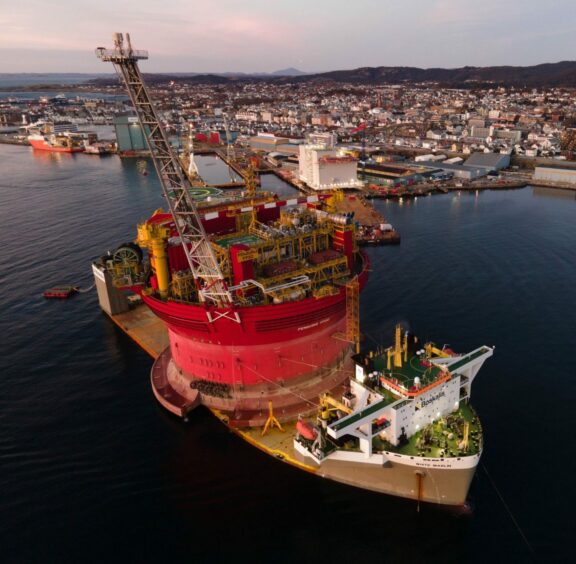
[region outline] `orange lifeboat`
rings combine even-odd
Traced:
[[[299,420],[296,425],[296,429],[299,434],[305,439],[310,440],[315,440],[317,435],[317,430],[310,424],[302,420]]]

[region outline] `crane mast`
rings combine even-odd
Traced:
[[[223,316],[239,322],[238,314],[232,311],[233,301],[232,297],[208,239],[199,214],[189,193],[190,184],[186,178],[168,140],[143,80],[137,61],[148,58],[148,52],[132,50],[129,33],[125,42],[122,33],[114,33],[114,49],[96,48],[97,57],[106,62],[112,62],[118,75],[123,79],[136,113],[176,227],[192,273],[195,279],[201,301],[225,310],[217,312],[214,318],[207,312],[211,322]]]

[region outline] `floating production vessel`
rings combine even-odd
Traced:
[[[151,373],[152,388],[158,401],[171,412],[183,417],[197,405],[205,405],[246,440],[277,457],[315,474],[372,490],[443,504],[463,504],[483,445],[479,421],[468,405],[471,382],[492,349],[483,347],[466,355],[455,355],[428,344],[420,349],[416,339],[397,330],[395,347],[360,355],[358,300],[368,278],[369,261],[355,243],[355,226],[351,216],[332,212],[329,194],[280,201],[248,188],[242,197],[226,201],[194,202],[191,187],[161,125],[136,63],[148,53],[132,49],[128,35],[114,34],[115,49],[96,49],[100,59],[112,62],[124,80],[144,133],[170,209],[168,214],[158,210],[138,228],[137,243],[126,243],[92,264],[101,304],[118,300],[115,288],[131,289],[166,326],[170,346],[159,352]]]
[[[237,426],[262,424],[267,418],[258,414],[272,400],[279,419],[286,420],[312,408],[309,402],[329,385],[334,387],[346,379],[345,364],[356,327],[346,317],[346,300],[355,302],[368,277],[368,259],[356,248],[354,223],[349,215],[331,213],[318,207],[324,197],[316,196],[279,201],[249,193],[242,199],[226,203],[210,202],[198,208],[191,195],[191,186],[169,144],[141,78],[136,62],[147,54],[133,50],[116,35],[116,50],[98,49],[100,58],[112,61],[125,80],[142,127],[146,134],[171,213],[157,213],[138,228],[138,244],[124,245],[100,262],[100,274],[107,272],[118,286],[134,289],[150,309],[166,323],[170,345],[154,365],[153,389],[158,399],[167,409],[180,415],[198,402],[234,414],[230,422]],[[143,250],[147,250],[149,259],[145,264]]]

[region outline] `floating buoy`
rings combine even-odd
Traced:
[[[139,160],[137,163],[137,168],[138,172],[144,176],[148,176],[147,166],[147,162],[144,160]]]

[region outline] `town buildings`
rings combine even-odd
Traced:
[[[363,169],[356,164],[365,155],[369,163],[376,164],[399,156],[406,161],[418,160],[418,166],[468,180],[499,171],[510,164],[521,167],[573,158],[576,147],[576,93],[569,89],[476,88],[472,85],[465,89],[443,88],[436,84],[373,86],[327,82],[244,80],[204,84],[178,77],[176,81],[156,82],[150,86],[163,120],[173,139],[187,135],[190,130],[201,133],[208,139],[226,140],[224,118],[226,114],[235,143],[272,158],[276,164],[297,167],[296,175],[314,189],[356,185]],[[0,132],[24,138],[31,123],[65,121],[76,124],[82,130],[118,123],[117,136],[132,143],[137,152],[140,148],[139,138],[130,138],[128,121],[129,103],[119,84],[111,80],[110,84],[79,85],[73,93],[53,95],[0,96]]]

